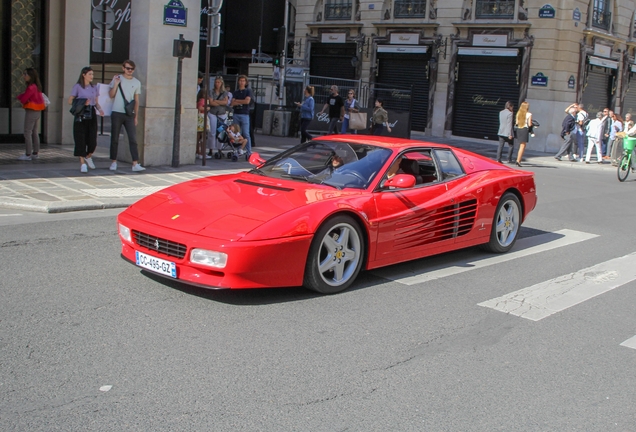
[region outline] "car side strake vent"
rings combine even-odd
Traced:
[[[171,257],[175,257],[181,259],[185,256],[187,249],[186,245],[146,234],[139,231],[133,230],[133,239],[136,244],[148,249]]]
[[[405,249],[424,245],[455,238],[469,233],[473,226],[475,221],[477,206],[477,199],[472,199],[464,202],[442,207],[438,209],[415,214],[407,220],[400,223],[396,230],[396,235],[394,241],[394,248],[399,249]]]

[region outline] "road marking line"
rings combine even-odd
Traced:
[[[542,234],[517,240],[513,249],[510,253],[489,255],[485,258],[478,259],[471,261],[461,261],[450,264],[448,263],[428,266],[424,263],[413,270],[413,263],[408,263],[409,269],[403,264],[373,271],[374,275],[406,285],[413,285],[450,276],[468,271],[493,265],[550,250],[570,245],[597,237],[599,235],[564,229],[556,232]]]
[[[0,217],[4,217],[17,216],[22,216],[22,214],[0,214]]]
[[[622,346],[628,347],[629,348],[636,349],[636,336],[633,337],[627,340],[620,344]]]
[[[636,280],[636,268],[633,264],[636,257],[636,252],[622,257],[611,260],[522,289],[477,305],[487,307],[509,314],[514,315],[534,321],[538,321],[549,316],[633,281]]]

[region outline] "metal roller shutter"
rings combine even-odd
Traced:
[[[413,87],[411,121],[411,129],[418,131],[425,131],[428,119],[429,89],[429,80],[427,74],[427,67],[429,59],[429,54],[410,54],[378,53],[379,67],[376,82],[383,87],[411,88],[412,85]]]
[[[356,54],[356,44],[346,43],[348,44],[324,44],[318,43],[311,46],[310,75],[315,76],[336,78],[353,80],[356,79],[356,69],[352,65],[352,59]]]
[[[611,89],[613,70],[602,67],[589,65],[586,83],[583,93],[582,101],[586,111],[589,113],[594,114],[606,107],[609,107],[611,98]]]
[[[452,131],[453,135],[492,140],[498,140],[497,134],[499,127],[499,112],[504,109],[506,101],[512,101],[516,113],[519,96],[519,84],[518,80],[520,63],[519,57],[460,56],[458,58],[458,73],[455,91]]]
[[[636,114],[636,73],[630,73],[629,80],[628,89],[625,95],[623,102],[623,108],[621,114],[624,117],[626,113],[631,113],[633,118]]]

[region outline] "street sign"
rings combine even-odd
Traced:
[[[543,73],[539,72],[534,76],[532,76],[531,83],[531,85],[536,86],[542,86],[544,87],[548,85],[548,77],[546,77]]]
[[[116,19],[115,12],[110,6],[106,5],[102,5],[95,7],[92,11],[91,16],[93,24],[99,29],[101,29],[105,26],[106,29],[110,29],[114,26]]]
[[[104,52],[105,53],[112,53],[112,45],[113,31],[109,30],[93,29],[92,46],[92,51],[98,53]],[[103,50],[101,49],[103,45]]]
[[[164,16],[163,23],[164,25],[187,26],[187,8],[184,7],[181,1],[177,0],[171,0],[164,8]]]

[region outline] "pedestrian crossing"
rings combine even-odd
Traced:
[[[613,259],[524,288],[477,304],[477,306],[488,308],[535,322],[546,318],[636,280],[636,252]],[[520,258],[586,241],[598,237],[598,235],[567,229],[519,239],[512,251],[506,254],[464,259],[460,258],[449,263],[447,259],[431,259],[397,265],[372,271],[374,275],[408,286],[424,283],[459,274],[468,271],[503,263]],[[636,349],[636,335],[619,344],[624,347]]]
[[[406,285],[413,285],[430,281],[477,269],[486,267],[554,249],[571,245],[597,237],[597,235],[568,229],[564,229],[555,232],[542,234],[517,240],[513,250],[505,254],[491,254],[484,257],[451,263],[446,263],[429,265],[425,263],[415,266],[411,263],[393,266],[377,270],[373,272],[377,276]]]

